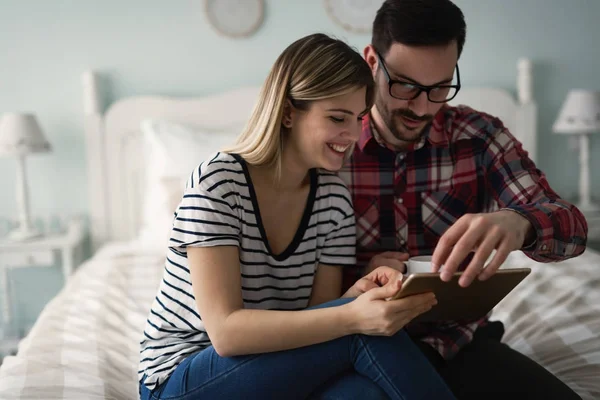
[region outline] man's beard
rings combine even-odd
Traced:
[[[395,138],[400,141],[413,143],[421,141],[425,125],[414,129],[411,129],[407,127],[398,120],[399,117],[406,117],[418,121],[424,121],[429,122],[433,120],[433,115],[428,114],[421,116],[419,116],[409,109],[397,109],[389,110],[386,105],[381,96],[377,95],[376,97],[375,104],[380,115],[384,123]]]

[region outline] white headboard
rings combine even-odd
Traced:
[[[178,122],[193,126],[203,127],[205,131],[222,131],[233,126],[243,126],[250,115],[259,91],[259,87],[247,87],[198,98],[174,98],[159,96],[141,96],[122,99],[109,106],[104,114],[99,99],[98,76],[91,71],[86,71],[83,75],[86,143],[90,206],[90,225],[93,249],[96,249],[107,241],[121,241],[135,238],[140,228],[141,185],[143,184],[143,171],[142,136],[140,130],[141,122],[146,119],[160,119]]]
[[[98,76],[92,71],[86,71],[83,76],[85,127],[90,208],[90,223],[92,246],[96,249],[108,241],[121,241],[135,238],[140,228],[140,217],[142,164],[140,124],[146,118],[163,119],[219,131],[235,126],[243,125],[250,115],[259,91],[259,87],[248,87],[195,98],[174,98],[159,96],[141,96],[122,99],[109,106],[105,113],[101,104]],[[516,84],[517,99],[506,90],[494,88],[463,88],[452,104],[463,103],[501,118],[512,132],[524,145],[534,161],[536,157],[536,129],[537,109],[532,97],[531,62],[522,59],[518,64]]]

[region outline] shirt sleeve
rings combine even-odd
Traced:
[[[538,169],[518,141],[506,128],[502,127],[489,137],[484,156],[487,167],[487,183],[500,209],[509,209],[520,214],[530,222],[536,233],[534,241],[521,249],[525,254],[538,262],[555,262],[577,256],[584,252],[587,240],[587,223],[582,213],[573,205],[559,197],[550,186],[543,172]]]
[[[181,201],[175,213],[169,242],[169,246],[183,250],[188,247],[233,246],[240,246],[240,240],[241,224],[239,216],[230,202],[236,196],[228,196],[226,201],[222,195],[227,182],[222,185],[215,184],[216,177],[210,180],[202,180],[199,176],[199,172],[194,172],[188,181]]]
[[[331,196],[331,229],[326,235],[319,259],[319,263],[333,266],[356,267],[356,232],[355,217],[349,190],[344,186],[343,190],[340,188],[339,192]]]

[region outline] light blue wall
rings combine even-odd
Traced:
[[[112,100],[131,95],[154,93],[173,95],[194,95],[212,93],[241,85],[260,84],[280,51],[292,41],[308,33],[323,31],[345,39],[361,50],[369,41],[369,35],[348,34],[330,21],[320,0],[266,0],[266,20],[257,34],[248,39],[232,40],[220,37],[209,27],[203,13],[204,0],[95,0],[53,0],[0,0],[0,111],[29,110],[36,113],[54,149],[54,153],[28,157],[32,214],[42,217],[87,211],[87,201],[80,73],[90,66],[108,77],[107,97]],[[465,85],[489,84],[514,89],[517,58],[525,55],[533,60],[535,69],[535,95],[540,105],[539,144],[539,166],[546,172],[553,187],[565,197],[572,197],[577,191],[577,153],[566,151],[567,139],[551,134],[550,127],[569,88],[576,87],[600,88],[600,53],[598,49],[600,2],[593,0],[456,0],[466,15],[468,30],[466,47],[461,62],[461,75]],[[58,289],[60,279],[50,279],[46,286],[38,283],[49,278],[34,270],[16,276],[18,287],[41,288],[36,305],[24,311],[26,320],[31,320],[44,302]],[[0,218],[10,217],[15,209],[14,190],[16,172],[13,159],[0,159]],[[592,166],[595,171],[600,166],[600,138],[592,138]],[[592,193],[600,198],[600,174],[592,173]]]

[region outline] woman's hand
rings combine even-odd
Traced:
[[[352,333],[380,336],[390,336],[396,333],[416,317],[432,308],[437,302],[433,293],[427,293],[409,296],[401,299],[393,300],[385,300],[394,296],[401,288],[402,280],[389,281],[385,286],[372,289],[342,307],[347,307],[348,313],[351,319],[351,329]]]
[[[342,297],[344,298],[357,297],[367,292],[372,289],[384,286],[390,282],[396,281],[402,278],[402,273],[396,269],[386,266],[380,266],[356,282]]]

